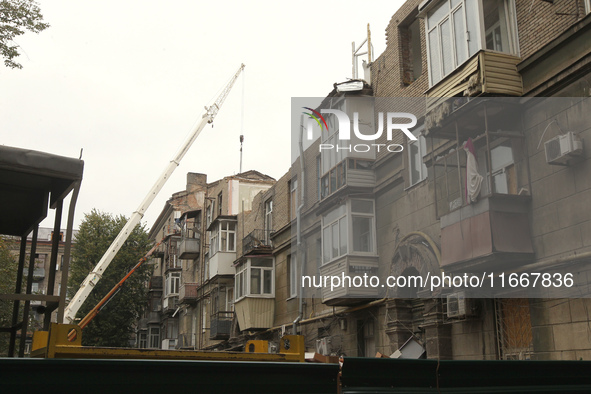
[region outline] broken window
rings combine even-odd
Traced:
[[[421,51],[420,28],[419,20],[413,17],[410,23],[401,25],[399,29],[400,44],[402,61],[402,74],[403,84],[408,86],[409,85],[419,78],[422,73],[422,58]]]

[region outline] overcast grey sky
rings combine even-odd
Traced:
[[[290,97],[323,97],[331,91],[333,83],[351,78],[351,42],[363,42],[369,22],[376,58],[385,48],[385,29],[391,17],[403,2],[390,0],[346,1],[149,1],[105,1],[41,0],[40,5],[45,19],[52,27],[38,35],[28,33],[17,40],[23,52],[19,59],[24,68],[17,71],[0,66],[0,144],[78,158],[82,147],[85,164],[84,178],[77,208],[75,227],[92,208],[130,217],[203,112],[242,63],[246,65],[244,77],[238,80],[212,127],[207,126],[141,221],[151,226],[171,194],[185,188],[186,172],[206,173],[210,182],[239,171],[239,134],[245,134],[243,170],[254,169],[279,179],[290,166]],[[42,225],[51,226],[53,222],[46,220]]]

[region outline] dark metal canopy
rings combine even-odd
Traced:
[[[0,146],[0,234],[19,236],[26,235],[47,216],[48,205],[52,208],[72,190],[75,184],[82,180],[84,161],[37,151],[4,146]]]

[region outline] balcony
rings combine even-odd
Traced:
[[[183,238],[179,245],[179,259],[193,260],[198,258],[200,253],[200,238]]]
[[[275,298],[261,298],[249,297],[247,296],[235,302],[235,309],[238,322],[241,331],[250,330],[265,330],[273,327],[275,307]]]
[[[160,313],[156,311],[151,311],[147,313],[146,320],[146,324],[152,324],[157,323],[159,324],[161,320]]]
[[[43,279],[44,277],[45,279],[45,269],[43,268],[34,268],[33,273],[33,280],[38,281]],[[28,274],[28,268],[24,268],[23,273],[24,276],[26,277]]]
[[[160,276],[152,276],[150,280],[149,286],[149,290],[152,291],[162,290],[163,286],[163,278]]]
[[[521,76],[517,70],[517,65],[521,60],[520,58],[509,54],[484,50],[481,50],[442,80],[426,91],[428,111],[435,108],[446,98],[453,97],[471,97],[483,95],[523,96],[523,85]]]
[[[469,272],[498,271],[510,268],[515,268],[520,264],[530,262],[534,256],[529,223],[529,205],[531,198],[527,196],[494,194],[479,200],[475,204],[466,205],[448,214],[441,217],[441,266],[447,272]]]
[[[218,312],[211,316],[210,331],[210,339],[215,340],[221,340],[228,339],[230,336],[232,323],[234,312],[229,312],[226,311],[222,312]]]
[[[179,303],[179,299],[178,296],[170,296],[165,298],[164,297],[162,306],[164,314],[165,313],[174,313],[178,307]]]
[[[320,273],[321,277],[328,276],[340,277],[344,276],[353,278],[357,276],[362,277],[365,273],[368,276],[378,276],[378,258],[373,256],[357,256],[347,255],[325,264],[320,267]],[[322,302],[327,305],[332,306],[352,306],[364,302],[375,299],[379,297],[379,289],[372,287],[360,287],[356,286],[352,283],[343,283],[339,286],[335,287],[331,292],[331,286],[322,287]]]
[[[180,287],[179,298],[179,303],[184,304],[188,304],[196,302],[197,298],[197,294],[198,284],[196,283],[185,283]]]
[[[273,246],[271,236],[273,232],[272,230],[267,230],[257,229],[259,230],[254,230],[246,236],[243,240],[243,255],[254,254],[272,254]]]

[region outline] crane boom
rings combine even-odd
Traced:
[[[107,268],[135,227],[139,223],[145,212],[176,168],[179,166],[180,162],[207,123],[212,123],[219,110],[240,74],[246,65],[242,64],[225,87],[214,103],[209,107],[205,107],[205,111],[200,122],[195,126],[187,139],[181,146],[162,174],[157,179],[155,183],[137,209],[132,215],[95,267],[84,280],[81,286],[66,308],[64,315],[64,322],[73,324],[77,312],[102,277],[103,273]]]

